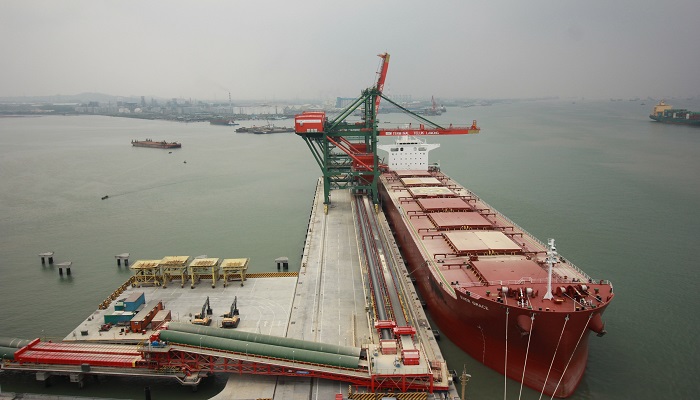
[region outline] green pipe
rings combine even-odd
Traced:
[[[335,345],[324,343],[307,341],[296,339],[267,335],[249,332],[197,325],[184,323],[170,322],[167,329],[177,331],[239,340],[243,341],[267,344],[284,347],[334,354],[346,355],[356,357],[360,357],[361,349],[356,347]]]
[[[249,342],[234,339],[183,332],[168,329],[160,331],[160,339],[166,342],[183,344],[197,347],[237,352],[252,355],[256,355],[332,366],[348,368],[358,368],[359,364],[359,357],[355,357],[339,354],[333,354],[261,343]]]
[[[14,360],[14,355],[17,350],[18,352],[18,348],[0,346],[0,358],[8,360]]]
[[[0,337],[0,347],[5,347],[20,348],[25,346],[29,344],[32,340],[16,338],[2,337]]]

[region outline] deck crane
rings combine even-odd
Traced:
[[[389,53],[378,55],[383,60],[376,85],[362,91],[361,96],[354,101],[338,115],[331,119],[322,111],[306,111],[295,116],[295,133],[303,138],[323,173],[324,191],[324,211],[327,213],[330,202],[330,189],[335,188],[351,188],[356,193],[364,193],[369,195],[376,207],[378,203],[377,182],[382,171],[387,169],[385,165],[380,164],[377,152],[378,136],[406,136],[472,134],[480,131],[475,119],[468,127],[456,127],[451,125],[444,127],[412,112],[383,95],[383,89],[388,69]],[[420,121],[416,126],[400,127],[388,129],[378,127],[377,116],[381,98]],[[361,121],[353,122],[347,120],[360,108]]]

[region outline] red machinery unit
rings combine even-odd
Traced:
[[[326,116],[325,112],[311,111],[307,111],[295,116],[295,133],[315,133],[324,131],[324,125],[326,120]]]
[[[402,360],[404,365],[419,365],[420,363],[420,351],[416,349],[404,349],[406,350],[402,350]]]

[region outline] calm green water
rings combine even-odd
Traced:
[[[237,134],[229,127],[102,117],[0,118],[0,336],[62,338],[84,319],[110,293],[130,276],[128,269],[117,267],[113,255],[130,251],[132,260],[178,255],[252,258],[252,271],[273,271],[275,257],[289,256],[293,269],[298,269],[316,178],[320,173],[306,145],[293,134],[259,135]],[[481,135],[439,138],[442,147],[432,153],[432,160],[441,162],[443,170],[542,240],[554,236],[559,251],[596,279],[611,279],[618,295],[605,314],[607,337],[592,337],[587,373],[574,399],[622,399],[693,398],[700,389],[697,333],[700,324],[695,251],[700,223],[700,129],[656,124],[648,119],[651,103],[562,101],[503,104],[486,107],[454,108],[434,121],[468,124],[475,118],[483,129]],[[61,379],[45,390],[30,375],[0,374],[2,390],[132,398],[143,398],[143,386],[151,385],[154,398],[208,398],[222,387],[226,377],[216,377],[194,393],[170,383],[108,379],[79,390]],[[461,370],[464,363],[472,377],[467,390],[469,399],[504,398],[504,379],[458,351],[443,337],[442,346],[452,369]],[[56,262],[73,261],[73,276],[60,278],[55,268],[41,266],[38,252],[55,251]],[[132,148],[130,139],[182,141],[183,149],[169,150]],[[403,115],[393,114],[380,116],[393,124],[410,121]],[[506,398],[518,398],[519,385],[508,381]],[[524,388],[522,398],[537,399],[539,394]],[[699,110],[700,104],[673,104]]]

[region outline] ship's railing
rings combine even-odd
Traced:
[[[480,282],[472,282],[460,283],[458,287],[463,288],[476,287],[493,286],[523,285],[526,284],[546,284],[548,280],[547,278],[531,279],[533,278],[522,278],[518,280],[504,280]],[[560,284],[579,283],[587,284],[585,283],[596,284],[604,284],[612,286],[611,282],[607,280],[593,281],[583,281],[572,279],[553,278],[552,279],[552,285]]]
[[[446,293],[450,294],[452,297],[456,298],[456,293],[453,287],[448,282],[442,273],[436,273],[437,277],[441,286],[446,288]],[[421,237],[402,208],[399,208],[399,212],[404,220],[406,225],[410,230],[414,237],[419,238]],[[435,259],[429,258],[420,266],[415,268],[421,268],[426,265],[431,265],[433,270],[439,272],[440,270],[438,265]],[[415,241],[421,246],[423,254],[431,254],[427,250],[422,240]]]
[[[462,188],[472,196],[478,201],[491,210],[491,211],[514,227],[517,230],[528,236],[530,239],[538,244],[545,250],[547,249],[547,245],[533,235],[511,220],[511,219],[504,215],[482,199],[477,195],[471,191],[465,188]],[[567,259],[567,264],[577,272],[583,276],[587,282],[593,279],[582,270]]]

